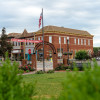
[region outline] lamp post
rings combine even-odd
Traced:
[[[67,63],[69,66],[69,37],[67,37],[67,48],[68,56]]]
[[[61,54],[62,56],[61,52],[62,54],[61,45],[61,37],[59,37],[60,39],[60,64],[61,62]]]

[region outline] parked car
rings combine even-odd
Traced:
[[[97,57],[96,60],[100,60],[100,57]]]
[[[84,69],[84,66],[88,68],[88,63],[74,63],[76,64],[72,63],[71,66],[72,71],[75,67],[79,69],[77,70],[81,70],[80,71]]]

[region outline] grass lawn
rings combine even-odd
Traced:
[[[36,93],[35,97],[39,97],[40,96],[44,97],[49,98],[53,96],[59,96],[59,95],[62,90],[62,83],[65,79],[66,75],[66,72],[55,72],[57,73],[45,74],[39,74],[25,75],[23,77],[23,81],[27,82],[25,83],[32,82],[36,82]]]

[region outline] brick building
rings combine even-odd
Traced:
[[[50,42],[51,43],[55,46],[58,57],[62,57],[63,53],[68,52],[68,49],[72,54],[71,56],[70,54],[70,59],[73,59],[75,57],[75,53],[80,50],[86,50],[89,54],[90,56],[93,52],[93,35],[92,35],[86,31],[73,29],[66,28],[62,27],[52,26],[45,26],[44,29],[44,41]],[[24,55],[22,54],[24,54],[26,59],[29,59],[29,56],[30,56],[31,59],[31,55],[29,55],[28,54],[28,50],[31,49],[31,54],[33,53],[33,50],[36,44],[32,43],[24,43],[26,44],[21,43],[13,42],[13,47],[12,56],[14,57],[16,55],[15,59],[16,58],[20,59],[18,58]],[[14,38],[26,39],[33,40],[42,40],[42,29],[41,29],[36,32],[28,33],[25,28],[24,33],[12,33],[8,34],[8,37],[9,39]],[[51,57],[52,57],[52,49],[47,45],[44,46],[44,50],[45,58],[47,58],[47,59]],[[36,53],[37,55],[37,59],[42,57],[43,52],[42,54],[43,47],[41,46],[40,46],[37,51]],[[24,46],[25,44],[25,48]]]

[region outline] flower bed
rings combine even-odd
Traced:
[[[29,64],[22,66],[23,65],[19,66],[19,68],[20,72],[21,70],[25,73],[27,73],[31,71],[35,71],[35,69],[33,68],[31,68],[31,64]]]
[[[62,71],[70,68],[70,66],[67,66],[61,63],[60,64],[59,63],[55,69],[55,71]]]

